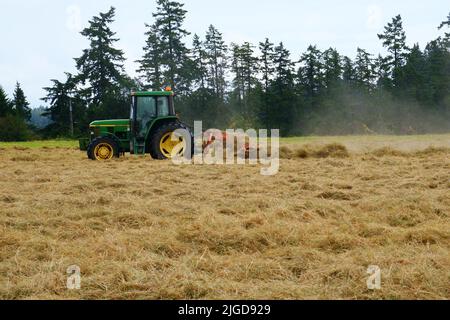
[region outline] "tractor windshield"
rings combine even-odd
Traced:
[[[155,97],[137,97],[136,114],[136,121],[138,125],[137,127],[138,131],[138,135],[141,137],[145,137],[146,133],[147,133],[147,129],[151,122],[156,116],[156,101]]]
[[[169,97],[165,96],[137,96],[135,104],[136,108],[135,115],[136,124],[135,128],[138,138],[145,138],[149,127],[154,119],[161,117],[165,117],[171,115],[170,108],[170,104]]]

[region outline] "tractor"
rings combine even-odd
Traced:
[[[101,161],[119,157],[127,152],[136,155],[141,155],[150,154],[152,158],[158,160],[171,159],[176,155],[183,156],[188,145],[183,136],[174,134],[177,129],[184,129],[188,131],[190,136],[193,140],[192,134],[188,127],[179,120],[175,112],[174,103],[174,94],[170,87],[164,91],[138,92],[131,92],[131,107],[129,119],[109,120],[101,120],[90,122],[90,138],[80,139],[80,149],[87,152],[89,159]],[[193,142],[189,145],[193,146]]]

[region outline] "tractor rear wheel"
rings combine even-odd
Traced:
[[[180,156],[184,156],[187,149],[187,143],[183,137],[177,136],[173,133],[179,129],[184,129],[189,131],[188,127],[180,122],[175,122],[164,124],[155,131],[151,139],[150,144],[150,153],[153,159],[160,160],[172,159],[176,155]],[[193,139],[190,133],[191,139],[191,147],[193,150]]]
[[[87,151],[88,159],[102,161],[109,160],[113,158],[119,158],[119,147],[116,142],[112,139],[107,137],[100,137],[94,139],[89,145]]]

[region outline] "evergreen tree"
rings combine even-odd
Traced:
[[[271,85],[270,92],[270,101],[269,124],[268,128],[279,128],[283,134],[291,134],[294,127],[294,124],[297,118],[295,101],[293,73],[294,64],[290,58],[290,52],[285,48],[282,42],[274,48],[274,78]]]
[[[206,88],[207,73],[206,62],[207,64],[206,57],[206,53],[203,46],[204,45],[199,36],[195,33],[193,40],[192,56],[194,67],[193,73],[193,78],[199,88],[203,90]]]
[[[392,82],[390,78],[390,68],[388,58],[382,57],[381,55],[377,55],[379,56],[374,60],[373,64],[374,72],[374,76],[377,80],[376,85],[379,90],[387,89],[391,88],[392,84]]]
[[[110,105],[112,99],[121,99],[123,87],[130,83],[124,73],[123,63],[125,60],[123,51],[115,48],[112,46],[119,40],[114,37],[116,33],[111,30],[109,26],[114,20],[115,12],[115,8],[111,7],[109,11],[105,13],[101,13],[89,21],[89,27],[85,29],[80,33],[90,41],[90,48],[83,50],[83,55],[79,58],[75,59],[77,68],[79,72],[77,79],[83,85],[88,84],[88,87],[83,91],[88,101],[93,103],[97,107],[105,107],[108,102]],[[113,115],[117,114],[116,110],[104,110],[103,114]]]
[[[222,34],[211,24],[206,35],[205,47],[207,58],[207,66],[209,74],[208,79],[209,86],[219,98],[219,99],[224,100],[224,97],[227,85],[225,77],[227,68],[227,53],[228,49],[222,37]]]
[[[323,52],[324,85],[328,88],[330,88],[334,86],[341,80],[343,71],[342,60],[339,54],[336,49],[330,48]]]
[[[41,99],[49,104],[49,106],[42,115],[49,118],[52,122],[46,127],[46,133],[50,136],[65,136],[69,135],[71,126],[70,121],[70,106],[72,106],[72,119],[74,122],[75,133],[79,132],[83,132],[83,128],[87,125],[84,118],[85,112],[85,102],[79,93],[75,92],[76,86],[75,80],[71,74],[66,73],[67,78],[65,82],[61,82],[55,79],[51,80],[52,86],[43,88],[48,93],[45,97]]]
[[[323,82],[322,66],[322,53],[318,50],[316,46],[309,46],[306,52],[302,56],[300,61],[302,65],[299,69],[299,81],[304,89],[307,98],[311,98],[317,95],[322,86]]]
[[[357,56],[355,62],[355,80],[359,87],[364,88],[370,92],[373,88],[373,83],[376,77],[374,73],[373,59],[370,57],[373,56],[363,49],[359,48],[357,50]]]
[[[273,63],[274,55],[274,46],[267,37],[264,42],[260,42],[259,47],[261,54],[260,59],[260,63],[263,83],[265,92],[267,92],[274,70],[274,61]]]
[[[448,16],[447,15],[447,20],[442,22],[438,28],[439,30],[445,27],[446,27],[450,28],[450,12]],[[448,45],[450,46],[450,33],[445,32],[445,39]]]
[[[356,77],[355,73],[355,69],[353,63],[353,62],[350,57],[345,56],[342,60],[343,60],[343,79],[345,83],[350,84],[354,83]]]
[[[450,97],[449,93],[450,83],[450,53],[448,49],[448,45],[446,41],[439,38],[438,39],[430,42],[425,49],[425,54],[427,61],[427,77],[426,81],[430,86],[431,104],[442,109],[447,107],[450,112]]]
[[[430,100],[430,91],[429,84],[426,80],[427,71],[426,70],[426,60],[418,44],[413,46],[413,47],[407,57],[406,63],[402,72],[402,77],[399,82],[399,86],[400,94],[413,101],[418,101],[424,103],[428,103]]]
[[[156,19],[155,26],[160,44],[160,50],[164,68],[163,74],[164,76],[164,81],[180,94],[185,93],[189,91],[189,78],[188,61],[189,51],[183,41],[184,37],[191,34],[183,28],[183,25],[187,11],[183,9],[184,4],[176,1],[166,0],[157,0],[157,12],[152,15]]]
[[[17,82],[13,96],[13,101],[12,101],[15,114],[22,119],[26,121],[29,121],[31,117],[31,110],[29,107],[29,103],[26,98],[24,92],[20,86],[19,82]]]
[[[257,74],[258,72],[258,58],[254,56],[254,52],[250,43],[246,42],[241,46],[233,44],[232,47],[233,54],[232,71],[235,75],[233,81],[233,91],[237,100],[244,117],[249,118],[249,113],[250,96],[253,90],[258,84]]]
[[[12,113],[12,107],[11,103],[6,94],[3,88],[0,85],[0,118]]]
[[[137,72],[143,75],[142,79],[144,82],[144,89],[151,89],[156,91],[161,89],[163,85],[162,70],[163,61],[161,45],[155,25],[150,25],[145,24],[148,29],[145,34],[147,38],[146,41],[146,45],[143,49],[144,51],[144,55],[142,59],[137,61],[140,65]]]
[[[388,52],[391,54],[388,58],[389,64],[391,68],[393,83],[394,86],[396,86],[397,79],[399,76],[400,68],[404,65],[408,50],[406,43],[406,34],[403,28],[402,17],[398,15],[392,19],[392,20],[385,28],[383,34],[378,34],[378,38],[383,41],[383,46],[387,48]]]

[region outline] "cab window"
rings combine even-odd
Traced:
[[[136,112],[137,128],[140,136],[143,137],[146,135],[149,126],[151,122],[156,116],[156,101],[154,97],[138,97],[137,99]]]
[[[159,97],[157,98],[158,110],[158,116],[161,117],[169,116],[169,99],[166,97]]]

